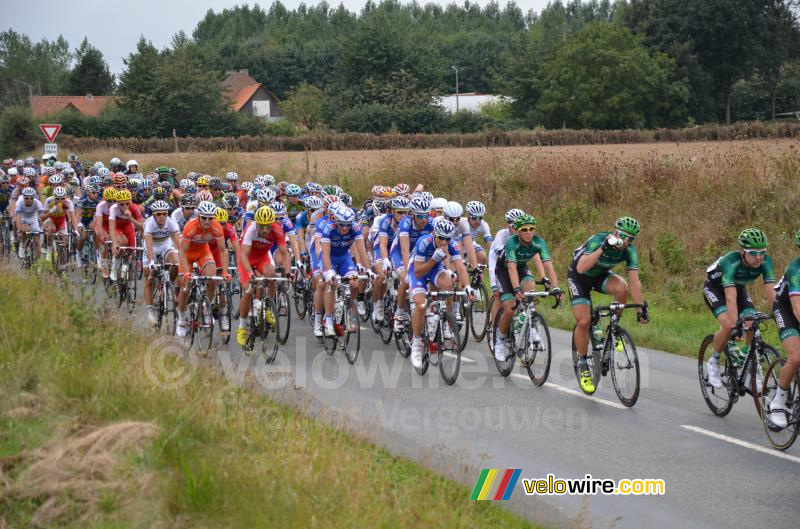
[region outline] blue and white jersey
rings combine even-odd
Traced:
[[[393,221],[393,216],[390,212],[379,217],[378,222],[378,231],[373,244],[374,247],[379,247],[381,238],[386,238],[389,245],[395,234],[395,229]]]
[[[326,222],[320,232],[320,242],[325,243],[330,243],[331,250],[331,258],[339,257],[348,253],[350,248],[355,240],[359,240],[363,239],[361,226],[357,224],[352,224],[350,230],[343,234],[339,232],[335,222]]]
[[[298,230],[302,229],[305,230],[308,225],[308,215],[306,211],[301,211],[297,216],[294,223],[295,225],[295,229]]]
[[[288,217],[284,217],[278,220],[280,222],[284,232],[287,235],[296,235],[296,229],[294,225]]]
[[[428,234],[419,238],[412,252],[410,260],[414,262],[424,262],[431,259],[436,249],[436,246],[434,240],[434,235]],[[462,259],[460,253],[454,241],[450,240],[448,243],[448,251],[451,262]]]
[[[415,223],[412,215],[406,215],[400,222],[394,235],[391,247],[391,252],[400,251],[399,241],[400,237],[407,237],[409,240],[409,248],[414,249],[417,242],[421,236],[430,234],[433,230],[433,226],[430,217],[426,222],[422,229],[418,229]]]
[[[487,222],[482,219],[478,227],[472,227],[469,223],[467,218],[463,216],[456,225],[456,233],[453,239],[460,243],[464,235],[471,235],[473,242],[477,243],[479,237],[483,237],[483,238],[487,244],[491,243],[493,239],[490,228]]]

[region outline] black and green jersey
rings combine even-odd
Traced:
[[[594,266],[583,274],[590,277],[598,277],[603,276],[618,264],[625,261],[627,270],[638,270],[638,254],[632,242],[626,248],[618,250],[611,248],[603,251],[601,256]],[[606,239],[612,232],[601,232],[589,238],[581,247],[574,250],[571,268],[577,271],[577,263],[582,256],[590,254],[602,247]]]
[[[767,254],[759,267],[754,268],[746,265],[743,261],[742,254],[738,251],[733,251],[717,259],[712,265],[707,268],[707,275],[709,280],[712,284],[719,285],[723,287],[736,286],[745,286],[753,282],[761,276],[765,284],[775,282],[775,276],[773,264],[771,257]]]
[[[796,295],[800,295],[800,257],[797,257],[788,264],[782,277],[775,287],[777,294],[776,301],[783,303],[790,303],[790,297]]]
[[[510,261],[521,265],[525,264],[536,255],[538,254],[543,262],[550,261],[551,257],[547,245],[543,239],[537,235],[533,237],[530,244],[525,244],[520,240],[518,235],[514,235],[508,238],[504,246],[503,254],[498,262],[502,261],[502,266],[506,266],[506,262]]]

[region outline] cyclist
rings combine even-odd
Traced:
[[[195,216],[196,204],[197,203],[195,195],[191,194],[184,194],[180,200],[180,208],[174,210],[170,216],[172,220],[176,222],[176,223],[182,231],[187,222]]]
[[[286,239],[280,224],[276,222],[275,213],[267,206],[262,206],[254,213],[253,222],[248,225],[242,237],[237,267],[242,288],[242,294],[239,309],[239,325],[237,331],[237,343],[241,346],[245,345],[249,337],[249,330],[247,324],[247,319],[250,312],[253,292],[249,287],[251,277],[275,277],[275,267],[270,250],[273,246],[277,246],[276,254],[281,255],[286,254]],[[270,311],[265,315],[269,323],[274,323],[274,314]],[[274,281],[269,284],[270,295],[274,294]]]
[[[96,245],[99,250],[99,258],[98,266],[104,279],[109,278],[109,258],[106,246],[105,241],[110,239],[109,232],[109,219],[110,209],[116,200],[116,196],[117,192],[114,187],[106,187],[103,191],[103,199],[96,207],[94,224]]]
[[[573,314],[576,321],[574,333],[575,345],[579,358],[578,363],[579,383],[584,393],[591,394],[596,390],[589,368],[587,359],[591,318],[591,302],[590,295],[592,290],[612,295],[616,302],[623,303],[627,301],[629,289],[634,302],[638,304],[643,303],[643,294],[638,272],[638,254],[633,242],[640,231],[640,223],[631,217],[620,217],[615,223],[613,232],[601,232],[591,237],[581,246],[574,251],[572,261],[568,269],[567,276]],[[623,278],[611,271],[613,267],[625,260],[630,287]],[[637,312],[637,318],[640,323],[648,323],[646,316],[640,308]]]
[[[786,354],[786,363],[781,370],[774,396],[769,404],[769,418],[774,425],[780,428],[785,428],[788,424],[787,416],[793,412],[786,407],[786,394],[800,366],[800,256],[789,263],[782,277],[775,287],[776,297],[773,306],[773,313],[778,326],[781,341]],[[800,248],[800,230],[795,233],[795,244]]]
[[[223,208],[217,207],[215,218],[222,228],[226,245],[226,249],[233,249],[234,255],[238,255],[239,249],[239,245],[236,233],[232,225],[228,223],[229,217],[227,211]],[[227,270],[222,270],[222,263],[220,251],[212,241],[209,245],[216,264],[218,275]],[[221,323],[222,332],[226,333],[230,331],[230,322],[227,316],[223,311]],[[220,308],[225,309],[227,301],[225,296],[220,296]]]
[[[139,207],[132,203],[132,196],[129,190],[124,189],[116,192],[116,203],[109,209],[109,232],[112,243],[112,259],[110,275],[111,281],[116,281],[119,267],[119,246],[136,247],[136,231],[141,230],[144,220]]]
[[[22,190],[14,208],[14,218],[15,228],[20,234],[19,255],[20,259],[24,258],[24,242],[29,232],[37,232],[41,231],[39,220],[39,214],[44,211],[44,207],[37,197],[35,190],[31,187],[27,187]],[[35,252],[35,256],[38,260],[41,254],[39,236],[34,236]]]
[[[485,214],[485,206],[482,202],[476,201],[471,201],[466,204],[467,217],[461,218],[456,226],[457,227],[456,240],[459,244],[470,265],[474,269],[479,265],[487,265],[487,256],[484,248],[475,240],[481,235],[487,244],[491,244],[492,240],[491,230],[488,224],[483,218]]]
[[[157,262],[157,258],[161,259],[162,263],[176,265],[170,268],[170,280],[175,281],[177,274],[178,256],[177,249],[180,244],[180,230],[178,226],[169,216],[169,206],[164,200],[157,200],[151,206],[152,216],[145,221],[143,230],[144,234],[144,252],[142,257],[144,269],[144,297],[147,310],[149,324],[155,326],[157,322],[157,314],[153,302],[153,287],[155,276],[151,277],[151,270]]]
[[[215,220],[217,207],[210,201],[201,201],[197,207],[197,217],[188,221],[183,229],[179,253],[179,268],[181,289],[177,297],[178,305],[178,321],[176,333],[179,337],[185,336],[189,327],[186,310],[193,269],[193,265],[197,264],[201,272],[207,276],[213,276],[216,268],[214,259],[208,243],[216,244],[221,256],[223,276],[226,280],[231,279],[228,270],[228,254],[225,248],[223,228]],[[208,284],[207,295],[210,303],[216,291],[216,281],[210,280]]]
[[[707,361],[708,381],[715,388],[723,387],[720,375],[719,357],[729,340],[738,318],[755,313],[755,308],[745,286],[762,277],[764,285],[765,297],[770,305],[774,305],[776,293],[773,287],[775,276],[772,258],[767,252],[768,237],[760,230],[755,228],[747,228],[740,233],[738,240],[740,249],[726,254],[717,259],[707,270],[707,275],[703,289],[706,304],[720,324],[720,328],[714,335],[712,346],[712,357]],[[736,362],[746,357],[752,337],[752,333],[747,333],[745,344],[741,349],[741,358],[738,351],[729,351],[732,355],[731,361]],[[760,369],[757,374],[757,385],[760,381]]]
[[[401,279],[401,284],[398,293],[398,306],[395,313],[395,332],[402,332],[406,318],[408,280],[406,272],[411,251],[421,236],[430,234],[433,228],[429,214],[430,208],[430,200],[426,197],[415,197],[411,202],[411,215],[407,215],[400,221],[392,242],[390,253],[391,264]]]
[[[500,300],[503,306],[503,313],[498,323],[498,338],[495,344],[495,358],[501,362],[507,360],[507,335],[514,313],[515,304],[524,299],[523,292],[535,290],[535,279],[528,271],[527,264],[534,256],[539,256],[545,271],[544,277],[548,279],[554,295],[560,298],[561,292],[548,247],[544,240],[536,233],[537,220],[531,215],[525,214],[514,221],[515,234],[508,237],[502,254],[498,259],[495,272],[500,289]]]
[[[244,215],[244,210],[240,206],[240,201],[237,195],[232,192],[228,192],[223,197],[222,201],[224,209],[228,212],[228,221],[235,229],[237,233],[241,233]]]
[[[285,235],[288,239],[290,248],[292,252],[291,258],[287,253],[285,260],[282,261],[283,258],[274,256],[275,247],[273,247],[272,252],[277,265],[282,267],[286,270],[290,270],[291,266],[291,259],[297,259],[300,255],[300,250],[296,230],[294,225],[287,216],[286,206],[280,201],[275,201],[269,206],[275,214],[276,222],[280,224]]]
[[[303,211],[304,207],[303,203],[300,200],[302,194],[302,190],[297,184],[290,184],[285,187],[287,213],[291,222],[295,223],[298,215]]]
[[[6,213],[9,209],[11,201],[11,197],[14,191],[14,187],[11,183],[11,179],[0,169],[0,213]]]
[[[426,296],[429,286],[439,289],[448,290],[453,287],[453,277],[449,267],[454,266],[461,287],[466,289],[470,297],[474,296],[461,255],[452,239],[456,231],[454,225],[441,215],[432,221],[432,233],[420,236],[411,255],[411,262],[408,269],[409,293],[414,303],[414,311],[411,319],[413,339],[411,349],[411,361],[414,368],[421,368],[423,359],[423,346],[421,335],[425,322]]]
[[[58,186],[53,189],[53,195],[45,200],[44,207],[44,211],[41,217],[45,233],[46,241],[45,255],[47,260],[51,260],[50,245],[46,243],[52,239],[57,233],[65,247],[68,244],[67,239],[67,222],[74,227],[75,223],[73,216],[74,214],[74,206],[68,195],[66,188]]]
[[[158,183],[168,182],[172,185],[173,189],[177,183],[174,176],[171,171],[168,167],[162,165],[156,168],[155,172],[158,176]]]
[[[506,212],[505,217],[507,227],[499,230],[495,235],[494,239],[490,247],[488,258],[488,265],[490,285],[494,299],[491,316],[493,322],[500,305],[499,285],[496,278],[496,266],[498,258],[504,251],[505,243],[510,236],[514,234],[514,222],[526,214],[520,209],[514,208]],[[544,269],[540,257],[537,253],[532,260],[540,277],[545,277]]]
[[[99,187],[95,184],[88,184],[85,189],[85,193],[78,201],[75,205],[75,215],[79,222],[77,231],[78,235],[76,258],[78,267],[83,267],[81,252],[86,241],[94,219],[96,209],[100,202],[100,196]]]
[[[372,296],[374,311],[372,316],[374,321],[379,322],[384,320],[384,312],[383,297],[385,293],[387,275],[391,267],[391,261],[389,257],[389,248],[390,242],[393,238],[400,221],[408,215],[411,209],[411,201],[402,194],[391,200],[391,211],[377,218],[377,235],[374,239],[373,248],[373,269],[376,275],[373,287]]]

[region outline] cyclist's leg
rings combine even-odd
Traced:
[[[736,323],[737,315],[729,312],[726,303],[724,288],[713,284],[706,279],[704,286],[704,300],[707,306],[719,323],[720,327],[714,335],[712,343],[712,355],[715,359],[719,359],[720,354],[723,350],[730,339],[732,331]],[[737,291],[737,301],[739,297]]]
[[[516,303],[515,295],[512,286],[508,270],[505,266],[501,266],[495,269],[497,282],[499,287],[499,300],[503,308],[503,312],[498,323],[499,338],[503,339],[507,335],[513,316],[514,307]],[[518,273],[527,269],[523,266],[518,268]],[[518,277],[524,277],[522,274]]]
[[[478,243],[473,240],[473,245],[475,252],[476,256],[476,260],[479,265],[486,265],[488,260],[486,250]]]
[[[781,370],[778,380],[778,386],[772,399],[769,404],[770,418],[773,424],[782,428],[787,426],[786,394],[792,383],[793,379],[800,368],[800,324],[794,314],[792,303],[783,303],[776,301],[773,305],[773,312],[778,329],[783,348],[786,353],[786,363]]]
[[[568,285],[570,294],[572,311],[576,324],[573,334],[576,350],[579,356],[585,358],[588,353],[589,335],[591,323],[591,305],[590,294],[593,287],[597,282],[595,278],[585,278],[571,268],[568,271]]]

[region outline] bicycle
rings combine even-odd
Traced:
[[[800,432],[800,371],[794,376],[786,394],[785,402],[787,426],[783,428],[778,427],[771,421],[769,413],[762,413],[762,422],[767,437],[771,445],[778,450],[786,450],[791,447]],[[773,360],[769,366],[764,377],[763,387],[760,404],[762,409],[768,410],[769,403],[774,399],[780,372],[786,365],[786,358],[780,357]]]
[[[95,246],[94,237],[94,230],[86,228],[85,231],[87,233],[87,237],[81,250],[81,259],[83,263],[82,273],[84,281],[92,284],[96,284],[98,268],[97,263],[98,258]]]
[[[13,251],[12,249],[11,236],[13,232],[11,218],[5,210],[0,215],[0,254],[6,261],[10,261],[11,255]]]
[[[21,260],[21,267],[23,270],[27,270],[31,268],[36,257],[36,238],[41,236],[44,232],[40,230],[41,231],[30,231],[24,234],[24,241],[19,232],[17,238],[23,246],[23,257]]]
[[[401,331],[395,331],[394,324],[397,321],[392,310],[392,333],[394,336],[397,349],[399,353],[402,357],[406,358],[410,355],[412,339],[413,339],[412,333],[411,324],[407,316],[401,319]],[[395,270],[392,270],[387,285],[387,291],[392,291],[392,302],[391,306],[396,310],[397,304],[397,296],[400,286],[400,280]],[[385,304],[384,312],[386,315],[387,309]]]
[[[504,377],[508,377],[513,370],[515,359],[519,358],[521,365],[525,367],[533,384],[539,387],[543,385],[548,377],[551,365],[552,355],[552,346],[548,324],[542,315],[538,313],[536,307],[537,299],[553,295],[548,289],[544,291],[527,291],[523,293],[525,299],[516,303],[512,323],[507,334],[508,352],[504,361],[498,361],[495,356],[495,364],[500,374]],[[493,324],[492,338],[496,340],[499,336],[499,323],[504,310],[500,308]],[[552,309],[556,309],[561,303],[561,297],[557,297]],[[544,281],[536,281],[537,284],[544,285]]]
[[[190,280],[191,284],[187,305],[189,329],[184,339],[184,344],[187,349],[194,345],[195,335],[199,333],[198,346],[201,351],[209,351],[213,343],[213,334],[214,328],[213,313],[211,303],[207,296],[208,280],[224,281],[222,276],[209,276],[193,273]]]
[[[758,389],[758,374],[749,377],[749,384],[745,384],[745,378],[758,367],[758,373],[764,373],[770,365],[779,355],[775,349],[763,341],[761,327],[774,316],[758,312],[757,313],[739,318],[732,334],[732,340],[742,336],[749,330],[744,327],[749,323],[754,334],[750,349],[741,367],[736,366],[728,348],[732,345],[730,341],[720,356],[720,374],[722,381],[722,388],[714,388],[708,381],[708,375],[706,371],[706,364],[711,354],[712,335],[706,336],[701,345],[698,357],[698,374],[701,391],[705,401],[712,413],[722,418],[728,414],[739,397],[748,393],[753,397],[757,413],[762,416],[761,398]]]
[[[471,287],[477,292],[475,299],[469,302],[467,308],[467,313],[468,323],[473,337],[476,342],[481,342],[486,336],[488,330],[489,316],[489,308],[490,298],[486,287],[483,280],[483,275],[487,265],[479,265],[476,269],[469,271]]]
[[[460,368],[462,348],[455,318],[447,306],[448,298],[465,298],[467,293],[451,290],[440,290],[426,293],[427,310],[421,338],[423,345],[423,352],[422,367],[414,369],[420,376],[424,376],[428,369],[429,365],[438,366],[442,377],[447,385],[452,385],[456,381]]]
[[[250,281],[247,292],[253,293],[247,324],[249,332],[248,340],[242,348],[247,352],[254,350],[256,339],[261,339],[261,353],[265,359],[266,363],[271,363],[277,355],[279,324],[272,302],[269,296],[267,283],[271,278],[253,276]]]
[[[360,319],[355,301],[352,295],[348,278],[343,282],[341,276],[335,275],[338,285],[335,292],[333,321],[335,333],[331,335],[325,333],[323,339],[326,352],[331,356],[335,351],[338,345],[343,350],[349,363],[354,364],[360,352]],[[365,280],[368,276],[357,275],[354,279]]]
[[[117,295],[118,307],[121,307],[123,303],[126,303],[129,314],[134,312],[137,294],[137,282],[135,264],[133,260],[139,247],[122,246],[118,248],[119,252],[119,267],[117,281]]]
[[[238,295],[241,300],[242,292],[242,288],[239,279],[237,261],[237,254],[232,248],[228,248],[229,260],[228,272],[231,276],[231,281],[227,283],[226,288],[232,301],[234,295]]]
[[[69,256],[68,251],[68,246],[69,242],[65,243],[62,236],[62,232],[58,232],[46,235],[46,243],[50,250],[50,258],[53,271],[57,276],[61,276],[67,269]]]
[[[276,276],[270,280],[276,282],[273,300],[273,305],[275,309],[275,316],[278,321],[277,330],[278,328],[278,341],[281,345],[285,345],[288,340],[291,323],[291,307],[289,297],[289,278],[284,276],[284,269],[281,267],[276,267]]]
[[[217,283],[217,288],[212,303],[212,315],[219,325],[219,331],[225,344],[229,343],[231,332],[230,326],[232,325],[232,297],[230,293],[230,289],[227,283],[221,281]],[[223,320],[220,313],[222,309],[228,322],[228,330],[224,329],[222,325]],[[221,303],[222,297],[226,301],[224,309],[222,308]]]
[[[642,308],[642,318],[647,318],[647,303],[641,304],[627,304],[614,302],[607,306],[601,306],[592,309],[591,327],[589,334],[591,346],[588,351],[586,357],[595,387],[599,385],[600,378],[607,375],[610,367],[612,381],[616,394],[624,406],[631,407],[637,402],[640,389],[640,371],[637,351],[634,343],[628,332],[619,323],[620,315],[625,309]],[[593,328],[599,323],[600,319],[609,317],[609,323],[602,338],[594,335]],[[579,379],[578,362],[578,357],[573,328],[572,341],[572,353],[575,376]]]
[[[299,319],[304,319],[307,315],[312,316],[313,308],[313,299],[310,284],[310,277],[308,276],[305,263],[301,261],[297,263],[295,267],[291,267],[294,274],[294,278],[292,286],[292,293],[295,309]],[[309,318],[313,321],[313,317]]]
[[[153,304],[156,310],[157,316],[156,330],[161,330],[165,316],[166,318],[166,329],[169,334],[174,334],[176,329],[177,321],[177,313],[174,287],[170,279],[170,268],[178,265],[171,264],[164,265],[161,257],[157,255],[157,262],[151,268],[151,278],[154,278],[153,295]]]

